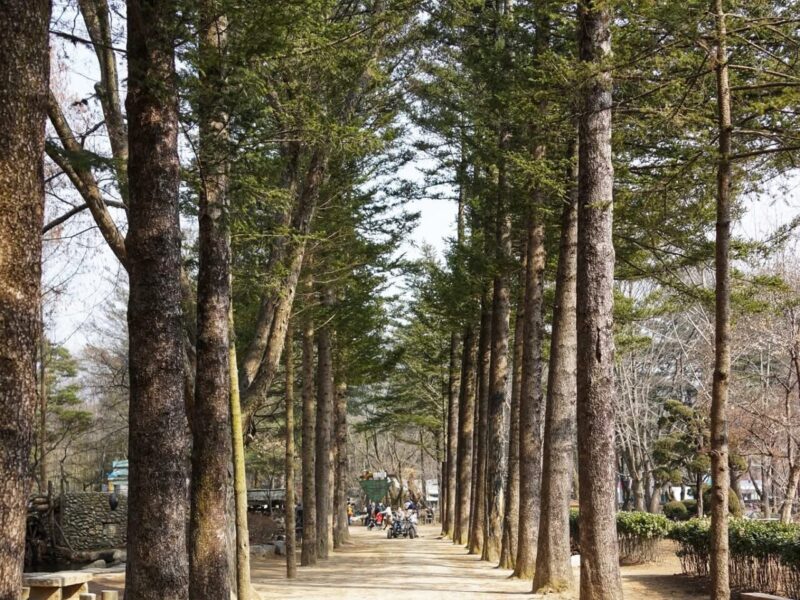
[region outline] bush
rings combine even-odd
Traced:
[[[665,516],[643,512],[618,512],[616,521],[620,555],[620,562],[627,564],[640,564],[650,562],[655,562],[658,542],[668,534],[671,524]]]
[[[638,564],[654,561],[658,542],[666,536],[670,528],[670,522],[665,516],[642,512],[623,512],[617,512],[616,518],[617,532],[620,554],[620,562],[626,564]],[[573,509],[570,513],[570,528],[571,546],[573,553],[579,553],[579,512]]]
[[[729,513],[735,517],[742,517],[742,512],[741,505],[738,497],[733,490],[729,490]],[[705,514],[710,514],[711,508],[711,489],[706,489],[703,493],[703,509]]]
[[[688,514],[687,518],[691,518],[697,515],[697,501],[694,499],[687,499],[682,502],[686,508]]]
[[[757,591],[800,598],[800,526],[793,524],[783,524],[773,521],[755,521],[740,519],[731,519],[729,528],[731,586],[744,591]],[[693,519],[684,523],[674,524],[668,536],[679,543],[678,555],[685,573],[703,576],[708,575],[710,550],[710,519]]]
[[[674,524],[667,537],[674,540],[678,543],[678,549],[676,553],[680,560],[683,572],[699,576],[708,576],[708,562],[710,546],[710,540],[709,531],[710,521],[706,519],[696,519]]]
[[[665,517],[673,521],[685,521],[689,519],[690,513],[684,502],[678,501],[672,501],[663,506],[663,510]]]

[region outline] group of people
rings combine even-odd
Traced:
[[[418,520],[418,508],[416,504],[412,499],[404,503],[403,507],[396,510],[392,509],[391,505],[385,505],[381,502],[375,504],[370,501],[366,507],[365,525],[371,525],[381,527],[385,529],[391,525],[396,520],[401,520],[408,518],[412,523],[417,524]]]

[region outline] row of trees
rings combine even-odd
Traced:
[[[303,467],[305,528],[303,561],[324,557],[346,537],[347,387],[376,376],[383,321],[382,295],[391,255],[412,222],[396,205],[391,174],[407,159],[397,144],[398,83],[407,67],[408,29],[417,5],[326,1],[256,7],[224,2],[116,2],[88,0],[58,4],[52,28],[54,39],[95,54],[98,83],[87,97],[47,84],[50,3],[12,3],[1,11],[12,31],[0,67],[21,80],[2,88],[8,99],[7,199],[4,268],[9,268],[4,342],[9,358],[3,421],[14,426],[3,439],[3,536],[11,541],[3,547],[0,597],[16,597],[19,590],[36,393],[33,367],[40,327],[38,286],[42,233],[65,240],[89,220],[128,275],[128,457],[131,463],[126,594],[132,598],[193,598],[250,596],[247,544],[244,447],[270,419],[272,389],[286,396],[287,464],[293,463],[294,338],[302,342]],[[46,183],[54,198],[72,205],[43,223],[43,151],[55,166]],[[196,218],[196,243],[180,246],[184,235],[191,235]],[[27,28],[10,21],[25,15]]]
[[[413,449],[443,462],[443,531],[456,542],[534,582],[536,590],[570,586],[568,508],[573,486],[580,491],[581,598],[621,598],[615,528],[617,464],[625,463],[637,507],[672,480],[676,432],[702,429],[695,452],[712,476],[713,598],[728,598],[727,519],[733,460],[729,457],[728,399],[732,366],[748,371],[733,352],[731,299],[768,293],[764,279],[732,269],[731,262],[770,249],[734,240],[731,226],[745,199],[792,170],[796,156],[797,6],[792,0],[659,2],[406,1],[401,2],[324,0],[254,5],[218,0],[179,2],[88,0],[60,3],[51,25],[49,1],[8,2],[0,11],[7,35],[0,44],[0,132],[0,205],[0,332],[3,430],[0,447],[0,599],[18,593],[37,392],[35,369],[41,322],[40,270],[42,233],[67,238],[82,219],[96,229],[128,276],[130,509],[126,594],[131,598],[199,598],[249,595],[244,471],[245,441],[254,445],[278,419],[284,420],[287,489],[292,489],[295,429],[302,429],[303,563],[325,556],[346,538],[348,399],[365,437],[364,460],[383,443],[402,471]],[[412,225],[397,198],[452,195],[458,206],[457,227],[443,269],[428,256],[411,270],[411,310],[392,320],[389,284],[399,243]],[[665,341],[656,326],[683,330],[701,308],[706,319],[703,367],[715,363],[711,378],[682,362],[673,368],[686,412],[647,392],[643,403],[622,401],[665,362],[626,371],[628,359]],[[48,84],[48,29],[62,43],[92,50],[99,81],[86,98]],[[797,374],[766,377],[758,409],[737,403],[754,425],[784,391],[783,433],[788,447],[787,499],[800,476],[791,428]],[[415,151],[427,153],[434,165],[415,189],[395,176],[413,153],[403,129],[418,133]],[[44,224],[44,153],[53,164],[47,190],[73,202]],[[644,304],[615,280],[654,289]],[[795,333],[782,347],[796,368]],[[781,309],[794,333],[792,299]],[[678,469],[702,471],[697,461]]]
[[[792,434],[768,435],[761,418],[756,436],[733,427],[739,446],[730,454],[728,416],[754,410],[744,400],[729,408],[730,373],[752,374],[752,350],[733,335],[732,314],[773,319],[792,315],[793,295],[753,303],[754,297],[769,297],[784,273],[761,273],[750,259],[775,251],[795,225],[790,223],[762,246],[733,238],[732,225],[747,199],[769,188],[793,170],[797,6],[792,2],[632,3],[580,3],[576,6],[503,1],[487,3],[436,3],[431,9],[419,71],[411,84],[413,118],[430,137],[421,145],[437,163],[427,184],[441,184],[440,172],[448,173],[459,205],[458,235],[452,242],[445,266],[430,286],[435,311],[449,324],[439,344],[451,347],[446,420],[443,532],[475,553],[534,580],[534,590],[560,589],[570,584],[567,508],[573,488],[581,508],[581,598],[621,598],[614,521],[620,472],[632,505],[658,510],[663,491],[692,474],[700,497],[710,473],[713,532],[713,598],[728,598],[727,522],[729,489],[743,473],[742,463],[759,435],[793,451]],[[795,411],[794,383],[784,376],[786,407],[778,421],[789,424]],[[785,478],[785,506],[789,518],[796,482]],[[783,362],[788,368],[795,336],[787,330]],[[573,455],[577,450],[578,480],[573,483]]]

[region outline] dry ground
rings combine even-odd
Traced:
[[[537,597],[530,593],[531,582],[509,579],[510,571],[499,569],[470,555],[463,549],[439,537],[439,526],[426,526],[421,528],[422,537],[415,540],[388,540],[383,533],[358,526],[351,528],[353,542],[314,568],[300,568],[298,579],[286,581],[283,559],[256,561],[253,566],[253,578],[263,600],[269,599],[440,600],[532,598]],[[629,600],[693,600],[704,597],[702,586],[696,581],[677,574],[681,569],[675,556],[665,553],[665,559],[656,564],[622,568],[625,597]],[[577,596],[553,595],[548,598],[572,598]]]
[[[438,526],[422,526],[420,538],[389,540],[382,531],[367,531],[363,526],[351,527],[352,542],[329,559],[312,568],[300,567],[297,580],[285,580],[285,558],[253,559],[252,575],[255,586],[263,600],[274,599],[331,600],[341,599],[366,600],[446,600],[537,598],[530,592],[531,582],[509,579],[509,573],[466,553],[465,549],[440,538]],[[626,600],[694,600],[705,597],[703,583],[678,574],[680,569],[677,559],[666,548],[660,563],[621,568]],[[124,573],[97,574],[90,590],[123,589]],[[572,600],[576,595],[549,595],[553,600]]]

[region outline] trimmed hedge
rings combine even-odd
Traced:
[[[657,543],[666,537],[670,528],[670,521],[662,515],[643,512],[623,512],[616,513],[616,520],[620,559],[621,564],[639,564],[656,561]],[[579,515],[577,510],[571,510],[570,515],[570,528],[571,546],[574,553],[579,553]]]
[[[673,500],[664,505],[663,510],[665,516],[669,519],[675,521],[687,521],[690,517],[689,512],[684,502]]]
[[[731,519],[729,526],[730,564],[731,586],[742,591],[754,591],[800,598],[800,526],[793,524],[783,524],[773,521],[756,521],[741,519]],[[668,536],[679,544],[678,554],[684,573],[706,577],[709,572],[710,538],[710,519],[693,519],[687,522],[674,524]]]

